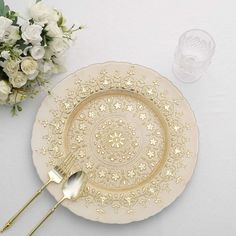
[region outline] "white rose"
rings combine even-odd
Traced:
[[[25,93],[18,91],[14,91],[14,92],[10,94],[8,102],[9,104],[13,105],[21,102],[27,98],[27,95]]]
[[[0,41],[3,40],[4,37],[6,32],[7,28],[10,27],[11,24],[13,23],[12,20],[9,19],[5,17],[1,16],[0,17]]]
[[[24,57],[21,63],[21,70],[27,75],[32,75],[37,71],[38,67],[38,63],[31,57],[26,57],[25,59]]]
[[[54,64],[54,66],[52,72],[55,74],[61,73],[65,73],[66,72],[66,68],[62,65],[58,64]]]
[[[69,44],[68,43],[65,39],[61,38],[54,38],[52,42],[50,42],[49,47],[50,45],[50,49],[53,50],[51,51],[57,55],[61,55],[69,48]]]
[[[19,55],[21,55],[23,52],[21,49],[17,48],[13,48],[15,53]]]
[[[36,72],[28,77],[29,80],[33,80],[39,75],[39,71],[36,71]]]
[[[60,20],[61,14],[61,13],[54,9],[53,9],[52,13],[49,18],[49,22],[58,22]]]
[[[58,16],[59,18],[58,23],[59,21],[60,26],[63,26],[61,27],[65,26],[67,20],[66,19],[63,15],[62,12],[57,11]]]
[[[23,52],[24,56],[27,56],[29,51],[33,46],[28,46],[24,48]]]
[[[28,24],[24,24],[21,29],[22,31],[22,36],[23,40],[27,43],[31,43],[33,45],[40,45],[40,43],[42,40],[41,34],[42,32],[42,27],[39,25],[34,24],[30,25]]]
[[[9,78],[10,83],[14,86],[12,87],[19,88],[23,86],[27,83],[27,74],[26,76],[23,72],[19,71],[13,75]]]
[[[3,65],[3,69],[4,67],[3,71],[10,77],[14,74],[19,70],[19,61],[13,60],[6,60]]]
[[[31,7],[29,11],[30,16],[34,21],[43,26],[43,25],[47,24],[52,21],[57,21],[57,18],[55,12],[52,8],[48,7],[47,5],[40,1]]]
[[[50,48],[47,47],[45,50],[45,54],[44,58],[48,60],[50,60],[53,55],[53,53],[50,49]]]
[[[21,40],[20,31],[19,33],[19,28],[20,27],[16,26],[11,25],[6,31],[6,33],[4,41],[9,44],[14,45],[20,38]]]
[[[9,95],[11,91],[11,87],[10,86],[6,81],[2,80],[0,82],[0,104],[2,104],[6,102],[8,98],[8,94]]]
[[[45,29],[47,31],[47,35],[51,37],[56,37],[61,38],[63,36],[63,32],[62,32],[61,28],[59,28],[56,22],[52,22],[48,24]]]
[[[35,46],[31,48],[30,51],[31,55],[35,60],[39,60],[43,58],[45,54],[45,50],[44,47],[40,46]]]
[[[55,64],[64,65],[66,60],[66,55],[61,55],[63,56],[59,56],[55,57],[54,55],[53,60],[53,61]]]
[[[39,69],[41,72],[46,74],[52,71],[54,67],[54,65],[52,61],[45,61],[41,62],[41,64],[39,65]]]
[[[1,52],[1,57],[7,60],[8,60],[10,56],[10,52],[5,50]]]

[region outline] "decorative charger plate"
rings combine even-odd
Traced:
[[[87,187],[81,199],[76,202],[65,202],[64,206],[76,214],[88,219],[105,223],[117,223],[121,224],[144,219],[157,213],[174,201],[181,193],[192,176],[197,159],[198,143],[198,130],[194,115],[188,103],[180,92],[166,79],[156,72],[143,66],[114,62],[92,65],[78,71],[59,83],[53,90],[51,95],[44,100],[38,112],[33,130],[32,140],[33,160],[38,173],[42,181],[46,181],[48,171],[65,157],[66,153],[71,152],[75,154],[76,160],[73,170],[83,169],[88,175],[89,179]],[[58,200],[62,195],[61,190],[57,185],[53,185],[48,188],[51,194]]]

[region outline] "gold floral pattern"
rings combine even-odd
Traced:
[[[138,139],[135,135],[135,129],[126,123],[120,118],[110,118],[100,125],[99,125],[95,131],[95,138],[94,143],[96,147],[97,153],[104,159],[108,159],[110,164],[117,163],[121,163],[132,158],[136,154],[136,150],[139,145]],[[130,150],[132,147],[133,151]]]
[[[90,174],[90,182],[98,188],[105,188],[106,190],[124,188],[132,188],[145,181],[156,169],[163,155],[165,147],[165,132],[160,121],[153,111],[138,98],[134,98],[128,93],[122,94],[118,91],[99,94],[89,102],[84,102],[82,107],[78,106],[74,110],[73,118],[68,122],[65,134],[68,138],[67,149],[77,154],[78,164]],[[147,128],[152,122],[152,129]],[[89,164],[92,160],[93,165]]]
[[[133,215],[137,207],[144,206],[151,200],[156,204],[163,204],[162,193],[171,191],[174,187],[182,182],[181,170],[186,167],[188,161],[193,155],[188,146],[190,137],[188,135],[192,125],[183,121],[183,111],[179,109],[180,104],[184,101],[182,97],[171,98],[166,90],[160,90],[158,78],[149,84],[142,78],[136,78],[135,66],[130,66],[129,70],[125,72],[114,71],[112,74],[105,69],[101,69],[98,75],[89,80],[84,81],[74,74],[74,87],[67,90],[66,96],[61,97],[54,94],[53,98],[56,105],[50,112],[52,116],[47,120],[39,120],[40,126],[48,132],[43,138],[44,143],[41,149],[41,156],[49,156],[48,165],[55,165],[68,152],[74,152],[77,159],[77,164],[74,168],[81,168],[89,175],[88,187],[82,201],[88,207],[95,204],[97,215],[106,214],[106,207],[112,207],[116,213],[120,208],[127,208],[127,213]]]

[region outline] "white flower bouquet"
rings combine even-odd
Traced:
[[[4,2],[4,0],[0,0],[0,105],[8,105],[12,106],[12,111],[13,115],[22,110],[21,106],[21,102],[28,98],[33,98],[40,90],[44,86],[48,83],[48,79],[54,74],[60,73],[64,70],[60,59],[69,47],[74,34],[77,30],[82,29],[82,26],[76,29],[74,25],[68,29],[65,24],[65,19],[61,12],[46,5],[41,1],[37,1],[29,10],[29,18],[27,19],[22,18],[19,14],[11,10]],[[19,21],[23,21],[20,25]]]

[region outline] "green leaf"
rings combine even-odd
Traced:
[[[62,16],[59,18],[59,19],[58,23],[57,23],[60,28],[63,24],[64,20]]]
[[[36,0],[36,4],[37,3],[41,1],[43,0]]]
[[[10,10],[9,6],[6,5],[4,9],[4,13],[3,11],[4,16],[6,16]]]
[[[7,81],[10,79],[8,77],[3,70],[0,70],[0,80],[4,80]]]
[[[30,45],[25,44],[25,41],[22,39],[21,39],[17,41],[17,44],[18,48],[22,50],[23,51],[25,51],[23,50],[29,46]]]
[[[16,116],[17,114],[16,105],[13,105],[11,111],[12,116]]]
[[[19,105],[17,105],[17,109],[20,113],[22,111],[22,107]]]
[[[5,4],[4,0],[0,0],[0,16],[2,16],[7,17],[8,13],[9,13],[10,9],[8,5],[5,5]]]
[[[0,0],[0,9],[3,9],[5,5],[4,0]]]
[[[20,104],[21,103],[18,103],[13,105],[11,110],[12,116],[17,116],[19,112],[21,112],[23,110]]]
[[[18,18],[16,12],[12,11],[9,11],[7,14],[7,18],[8,18],[13,21],[13,25],[16,25],[18,20]]]
[[[0,16],[4,15],[3,14],[3,13],[5,6],[4,0],[0,0]]]

